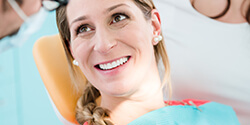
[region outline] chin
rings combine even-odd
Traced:
[[[125,88],[121,89],[117,89],[113,88],[115,89],[110,89],[103,93],[110,95],[108,96],[119,97],[127,97],[133,94],[134,92],[134,90],[130,89],[123,89]]]

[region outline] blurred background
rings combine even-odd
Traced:
[[[50,12],[47,17],[40,30],[36,32],[20,47],[16,47],[8,50],[0,54],[0,125],[55,125],[62,125],[55,113],[50,102],[43,83],[40,76],[33,58],[32,51],[33,46],[36,40],[45,35],[50,35],[57,34],[58,32],[55,19],[55,12]]]

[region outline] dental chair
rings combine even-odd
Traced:
[[[60,37],[57,33],[57,35],[43,37],[36,41],[36,42],[33,48],[33,55],[39,72],[46,89],[46,90],[57,116],[62,123],[66,125],[77,125],[77,121],[75,119],[75,109],[78,97],[80,96],[75,93],[72,87],[66,57]]]

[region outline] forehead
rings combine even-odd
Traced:
[[[67,10],[66,11],[69,23],[73,20],[79,16],[89,16],[89,15],[93,16],[97,16],[97,17],[101,15],[106,14],[107,11],[118,5],[122,5],[130,7],[131,9],[135,7],[138,8],[133,1],[134,0],[71,0],[67,6]]]
[[[73,7],[74,8],[78,8],[79,10],[79,7],[84,9],[97,8],[99,9],[97,10],[99,10],[106,7],[107,6],[111,6],[118,3],[128,3],[133,1],[135,0],[70,0],[68,5],[66,6],[69,8]]]

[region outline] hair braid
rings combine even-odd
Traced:
[[[113,125],[109,118],[109,112],[108,110],[96,105],[96,100],[100,95],[99,91],[89,83],[88,83],[83,94],[80,98],[77,103],[76,112],[76,120],[77,120],[79,124],[84,124],[82,123],[87,122],[91,125]]]

